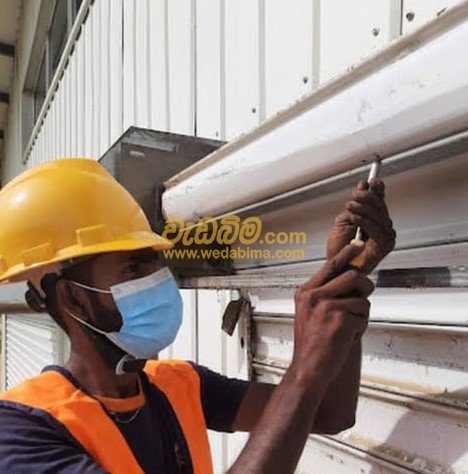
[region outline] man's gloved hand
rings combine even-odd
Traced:
[[[356,230],[359,225],[368,237],[362,256],[364,261],[361,271],[368,275],[395,246],[396,233],[393,227],[384,198],[385,194],[385,186],[381,179],[375,178],[369,183],[363,180],[358,184],[357,189],[353,194],[352,200],[345,205],[345,210],[336,217],[328,239],[327,250],[327,260],[333,259],[355,236]]]

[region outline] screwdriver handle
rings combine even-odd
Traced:
[[[378,176],[380,169],[380,160],[377,160],[372,163],[368,177],[367,182],[369,183],[370,181]],[[364,263],[364,259],[363,252],[353,259],[350,263],[351,266],[358,269],[362,268]],[[361,227],[358,227],[356,231],[355,238],[350,243],[357,243],[362,242],[363,236]]]
[[[350,266],[355,267],[353,268],[360,269],[364,264],[364,259],[363,252],[362,252],[354,258],[350,263]],[[359,239],[353,238],[350,243],[353,244],[363,242]]]

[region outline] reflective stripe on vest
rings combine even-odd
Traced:
[[[73,436],[103,469],[114,474],[139,474],[143,473],[124,437],[98,401],[82,392],[57,371],[47,371],[36,377],[28,380],[0,395],[0,400],[10,401],[43,410],[64,425]],[[198,374],[188,362],[171,360],[172,361],[151,361],[146,364],[145,368],[149,381],[155,385],[166,395],[179,421],[189,449],[193,466],[194,474],[209,474],[213,473],[207,430],[200,398],[200,382]]]

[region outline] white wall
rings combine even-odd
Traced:
[[[410,32],[439,13],[447,6],[452,6],[458,0],[356,0],[352,2],[309,0],[94,0],[73,52],[30,151],[26,157],[29,166],[62,156],[88,156],[97,158],[131,125],[230,140],[264,120],[399,36],[401,31]],[[22,154],[20,121],[21,95],[30,58],[39,1],[25,0],[23,10],[2,177],[5,183],[22,168],[20,158]],[[410,22],[408,13],[414,13]]]
[[[303,0],[240,0],[234,1],[204,0],[95,0],[80,35],[28,158],[29,166],[61,156],[87,156],[98,158],[121,133],[130,125],[231,140],[312,90],[316,86],[379,48],[398,35],[400,30],[400,2],[393,0],[361,0],[348,5],[332,0],[326,2]],[[5,155],[4,182],[15,174],[20,154],[20,133],[17,116],[12,118]],[[27,43],[37,2],[26,1],[22,39]],[[21,89],[30,44],[20,49],[17,89]],[[12,112],[19,101],[17,96],[13,101]],[[373,28],[379,29],[374,37]]]
[[[359,0],[351,2],[334,0],[94,0],[43,121],[34,138],[33,146],[24,156],[28,167],[60,157],[86,156],[98,159],[130,125],[229,140],[250,129],[399,36],[402,30],[406,33],[437,14],[444,6],[454,4],[454,0]],[[183,296],[186,303],[184,327],[178,339],[167,355],[192,359],[230,375],[247,376],[247,362],[244,350],[240,348],[238,332],[230,339],[220,331],[221,313],[231,295],[224,291],[186,291]],[[2,183],[6,182],[24,169],[21,130],[22,92],[33,39],[33,31],[40,1],[25,0],[2,171]],[[217,472],[224,470],[242,444],[227,442],[227,436],[211,436]],[[330,463],[323,472],[336,472]],[[405,16],[410,11],[416,13],[411,21]]]

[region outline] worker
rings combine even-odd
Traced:
[[[229,473],[293,473],[309,432],[334,434],[353,425],[358,394],[361,354],[361,339],[369,319],[369,297],[374,287],[366,275],[394,248],[395,234],[384,200],[384,184],[379,180],[361,183],[343,212],[336,218],[328,243],[328,263],[295,291],[294,355],[279,386],[228,378],[190,361],[157,360],[158,352],[173,343],[182,320],[182,301],[176,281],[160,255],[173,244],[152,231],[137,201],[96,162],[88,159],[57,160],[24,172],[0,190],[0,282],[27,281],[27,301],[34,310],[47,312],[66,333],[70,341],[70,357],[64,366],[46,366],[41,374],[23,382],[0,395],[0,473],[187,473],[206,474],[213,473],[207,429],[225,432],[251,431],[245,446]],[[365,243],[347,245],[359,225],[369,237]],[[360,254],[363,260],[362,272],[352,269],[348,264]]]

